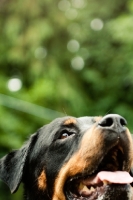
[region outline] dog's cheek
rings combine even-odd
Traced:
[[[45,191],[47,187],[47,183],[46,174],[44,170],[43,170],[38,178],[38,183],[37,181],[38,186],[38,189],[42,191]]]

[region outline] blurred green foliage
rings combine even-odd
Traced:
[[[133,4],[132,0],[107,0],[92,0],[40,0],[36,1],[30,0],[1,0],[0,3],[0,118],[0,156],[2,156],[13,148],[19,148],[27,137],[37,129],[57,116],[68,115],[80,116],[87,115],[104,115],[108,113],[117,113],[122,115],[127,119],[130,129],[133,130],[132,117],[133,119],[133,54]],[[10,193],[5,185],[0,183],[0,200],[16,200],[21,198],[22,188],[14,195],[10,195]],[[15,78],[21,79],[22,87],[20,90],[12,91],[9,81]]]

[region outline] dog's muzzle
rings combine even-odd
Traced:
[[[126,127],[127,123],[125,119],[119,115],[114,114],[110,114],[103,117],[97,124],[96,130],[99,135],[102,134],[102,140],[103,145],[97,150],[97,154],[94,153],[94,157],[92,163],[93,168],[91,172],[88,168],[88,172],[82,171],[79,177],[74,177],[68,182],[67,189],[67,196],[69,200],[126,200],[131,200],[133,195],[132,188],[129,184],[133,182],[133,179],[129,173],[131,166],[131,155],[130,148],[127,143],[132,143],[128,137],[128,132]],[[103,155],[102,159],[100,156],[96,158],[98,154],[104,147]]]

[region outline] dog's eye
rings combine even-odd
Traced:
[[[76,135],[75,134],[74,132],[63,131],[61,134],[60,138],[58,139],[65,139],[72,135]]]
[[[64,139],[70,136],[69,135],[68,133],[62,133],[61,137],[60,138],[60,139]]]

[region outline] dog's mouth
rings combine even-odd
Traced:
[[[100,163],[97,169],[93,169],[92,171],[94,171],[92,173],[85,171],[84,171],[80,174],[79,174],[74,177],[70,177],[72,178],[67,181],[65,188],[67,199],[72,200],[90,200],[107,199],[103,197],[107,195],[108,195],[108,199],[115,199],[119,198],[120,200],[120,197],[115,198],[115,194],[113,194],[114,196],[109,197],[108,191],[110,187],[115,186],[113,190],[117,192],[115,193],[120,193],[121,189],[121,194],[126,191],[126,196],[128,191],[126,186],[132,182],[133,182],[133,179],[127,171],[128,171],[128,169],[124,169],[125,160],[125,156],[123,152],[123,150],[120,146],[114,147],[113,147],[105,156]]]

